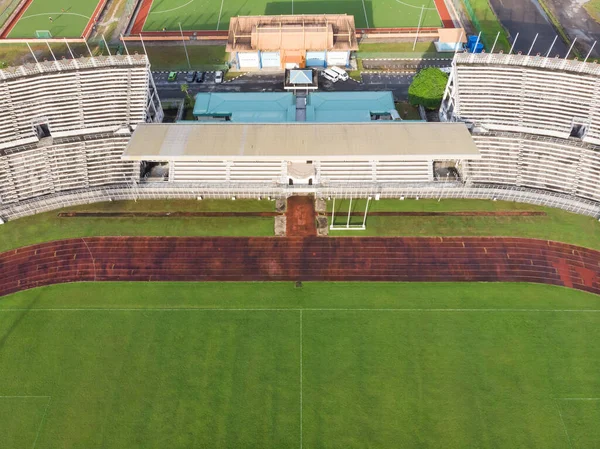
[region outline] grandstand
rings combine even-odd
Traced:
[[[129,182],[137,173],[135,164],[122,161],[120,157],[136,123],[162,121],[162,111],[151,76],[147,56],[133,55],[86,58],[47,62],[0,70],[0,176],[3,181],[0,185],[0,208],[29,199],[61,192]]]
[[[473,137],[482,155],[480,160],[469,161],[465,166],[470,184],[499,184],[551,191],[600,202],[598,186],[600,165],[600,104],[600,68],[595,64],[551,58],[498,54],[456,54],[441,111],[442,120],[465,122],[472,130]]]
[[[305,103],[288,98],[291,94],[275,94],[285,105],[284,120],[210,121],[163,125],[161,109],[145,56],[114,56],[45,62],[0,71],[0,88],[3,94],[0,127],[0,217],[3,221],[71,205],[110,200],[175,198],[284,197],[302,192],[320,197],[431,198],[468,198],[509,200],[556,207],[596,217],[600,215],[600,155],[599,105],[600,69],[596,64],[535,56],[492,54],[456,54],[440,114],[443,121],[464,123],[413,123],[396,120],[373,120],[372,103],[387,98],[384,92],[372,98],[365,93],[362,104],[354,98],[358,112],[354,121],[345,115],[333,126],[337,110],[351,110],[340,94],[315,94]],[[287,120],[288,112],[301,105],[307,109],[307,121]],[[212,117],[224,113],[201,101],[197,112]],[[314,121],[309,121],[309,107],[315,107]],[[221,101],[227,94],[212,94]]]

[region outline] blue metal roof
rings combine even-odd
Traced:
[[[193,112],[194,116],[229,116],[233,122],[281,122],[294,121],[295,115],[295,100],[292,93],[265,92],[261,93],[200,93],[196,95],[196,101]]]
[[[196,95],[196,101],[193,112],[194,116],[229,117],[232,122],[245,123],[275,123],[292,122],[296,120],[296,109],[295,98],[292,93],[265,92],[259,93],[221,93],[200,93]],[[308,94],[306,109],[306,121],[326,123],[345,122],[367,122],[371,120],[371,114],[377,114],[384,115],[395,109],[392,93],[388,91],[378,92],[362,92],[314,92]]]
[[[376,92],[360,91],[362,92],[317,92],[308,94],[307,107],[307,121],[312,121],[324,123],[331,122],[361,122],[370,121],[371,114],[389,114],[391,110],[395,110],[393,95],[390,91]]]

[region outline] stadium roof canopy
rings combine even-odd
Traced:
[[[315,50],[341,51],[358,50],[358,45],[355,27],[354,16],[343,14],[331,14],[329,15],[286,15],[264,16],[241,16],[231,17],[226,52],[246,51]]]
[[[205,123],[189,124],[142,124],[138,125],[122,157],[126,160],[186,161],[209,160],[242,160],[255,161],[280,159],[289,161],[324,160],[362,160],[366,158],[384,160],[463,159],[480,159],[479,152],[466,126],[461,123],[396,122],[389,121],[373,123],[323,124],[300,122],[295,123],[265,124]]]
[[[232,122],[243,122],[247,123],[260,122],[286,122],[295,120],[295,99],[292,93],[271,92],[251,93],[239,93],[235,92],[225,93],[212,92],[214,93],[197,93],[193,112],[194,116],[229,117]]]
[[[367,91],[359,92],[314,92],[309,94],[306,109],[306,122],[313,122],[327,123],[338,122],[366,122],[371,121],[371,114],[378,115],[389,115],[393,109],[395,113],[395,106],[392,92],[388,91],[373,92]]]

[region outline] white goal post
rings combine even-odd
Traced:
[[[370,202],[372,198],[371,196],[367,196],[367,201],[364,212],[362,224],[351,224],[352,204],[353,199],[351,196],[350,199],[347,217],[345,225],[335,225],[335,197],[333,197],[333,200],[331,216],[330,230],[366,230],[366,220]]]

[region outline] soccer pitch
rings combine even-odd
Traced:
[[[291,283],[92,283],[62,285],[32,290],[1,298],[0,307],[0,444],[3,449],[74,447],[97,448],[348,448],[527,448],[586,449],[600,445],[600,296],[545,285],[501,284],[306,283],[299,289]]]
[[[7,38],[36,38],[36,31],[46,30],[50,32],[53,38],[73,38],[81,36],[83,31],[90,20],[92,15],[100,0],[33,0],[10,32]]]
[[[143,31],[179,30],[179,22],[184,30],[228,30],[229,18],[240,15],[318,14],[345,14],[354,15],[357,28],[373,27],[418,27],[422,7],[424,7],[421,25],[428,27],[441,27],[441,21],[433,0],[306,0],[302,1],[288,0],[283,1],[255,0],[248,1],[244,0],[154,0],[144,26]]]

